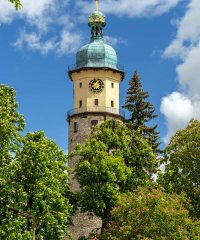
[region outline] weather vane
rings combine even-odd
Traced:
[[[99,0],[95,0],[96,4],[96,11],[98,11],[99,5]]]

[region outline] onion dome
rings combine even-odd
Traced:
[[[88,24],[91,29],[91,39],[90,43],[80,48],[77,53],[76,58],[76,62],[77,68],[86,67],[107,67],[115,69],[117,69],[117,55],[114,49],[110,46],[104,43],[103,36],[103,29],[106,25],[106,22],[105,17],[102,12],[98,11],[98,8],[89,16],[89,20]]]

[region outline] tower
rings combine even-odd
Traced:
[[[104,43],[103,34],[103,29],[106,25],[105,17],[98,9],[98,0],[96,0],[96,10],[90,15],[88,24],[91,29],[91,36],[90,43],[80,48],[76,55],[76,65],[69,68],[68,72],[69,78],[73,81],[74,89],[74,109],[69,111],[67,117],[69,125],[68,142],[68,149],[70,153],[78,143],[83,143],[88,137],[91,131],[92,126],[99,124],[109,118],[123,120],[124,116],[124,112],[119,107],[120,83],[124,78],[124,71],[119,67],[116,52],[112,47]],[[80,235],[87,235],[92,230],[101,226],[101,221],[96,218],[89,219],[86,214],[82,214],[78,213],[74,219],[74,225],[71,229],[73,240],[77,240]],[[76,180],[71,175],[71,191],[79,191],[79,186]],[[78,159],[74,157],[69,163],[70,168],[74,168]]]

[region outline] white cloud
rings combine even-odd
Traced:
[[[80,33],[77,33],[75,29],[76,25],[76,21],[80,20],[82,16],[76,17],[73,9],[69,9],[73,4],[80,6],[75,10],[90,14],[94,9],[94,1],[89,1],[77,0],[75,3],[71,0],[36,0],[32,1],[28,0],[22,0],[23,9],[19,11],[15,11],[13,5],[6,0],[0,0],[0,24],[10,23],[17,19],[23,19],[25,24],[24,25],[25,31],[21,31],[19,37],[13,45],[14,46],[22,48],[24,46],[35,51],[39,51],[43,54],[50,51],[54,51],[59,54],[69,53],[75,50],[80,43],[82,37]],[[120,16],[125,15],[131,17],[154,16],[161,15],[177,5],[177,4],[183,0],[106,0],[100,2],[101,8],[105,13],[111,13]],[[110,43],[114,46],[126,42],[123,40],[118,38],[106,36],[106,41]]]
[[[24,18],[29,21],[32,25],[35,21],[36,25],[39,20],[39,19],[43,19],[45,22],[44,16],[48,14],[46,13],[49,12],[56,11],[53,9],[56,9],[56,4],[57,0],[36,0],[32,1],[28,0],[21,0],[21,2],[23,6],[21,10],[17,12],[14,8],[13,4],[12,4],[6,0],[0,0],[0,22],[3,23],[9,23],[16,19],[17,18]]]
[[[177,24],[178,28],[176,37],[164,52],[164,57],[179,57],[184,60],[187,56],[190,50],[197,44],[198,44],[200,37],[200,1],[198,0],[190,0],[190,2],[188,5],[186,13],[184,17]]]
[[[23,8],[19,11],[15,11],[13,5],[6,0],[0,0],[0,23],[10,23],[16,19],[23,19],[25,24],[23,28],[19,32],[18,38],[12,45],[20,49],[25,48],[34,51],[38,51],[42,53],[42,54],[46,54],[52,51],[56,52],[59,55],[67,54],[75,51],[80,44],[81,40],[81,34],[76,32],[76,23],[74,19],[70,14],[66,14],[65,9],[69,3],[69,0],[61,1],[63,0],[36,0],[32,1],[28,0],[21,0]]]
[[[169,139],[170,136],[174,134],[177,130],[186,126],[191,118],[200,119],[200,66],[199,68],[200,57],[200,1],[198,0],[190,0],[185,14],[182,19],[179,20],[176,38],[172,42],[166,49],[164,53],[164,57],[171,58],[175,58],[180,59],[181,63],[177,65],[176,70],[179,83],[179,92],[175,92],[163,98],[161,104],[161,112],[165,115],[168,129],[168,133],[165,139]]]
[[[46,11],[51,11],[56,8],[57,1],[55,0],[36,0],[32,1],[28,0],[22,0],[21,2],[23,7],[19,13],[28,17],[31,18],[43,15],[45,12]]]
[[[170,57],[183,59],[187,56],[188,52],[189,49],[187,47],[183,46],[183,44],[179,41],[176,38],[165,50],[165,51],[163,55],[166,58],[172,58]]]
[[[196,98],[200,99],[200,64],[199,66],[200,60],[200,44],[198,43],[197,45],[190,48],[187,55],[184,60],[181,64],[177,66],[177,72],[180,85],[187,88],[188,89],[188,93],[191,99],[195,100]],[[199,20],[200,22],[200,18],[199,16]]]
[[[10,3],[9,2],[4,0],[0,0],[0,24],[3,23],[8,23],[12,22],[13,18],[14,18],[16,13],[15,12],[14,6]]]
[[[60,33],[60,35],[55,38],[51,38],[47,40],[43,39],[43,36],[38,34],[34,32],[30,33],[28,33],[24,30],[20,32],[19,37],[15,43],[13,43],[14,46],[20,49],[25,48],[34,51],[38,51],[42,53],[42,54],[46,54],[52,51],[54,51],[59,55],[64,55],[70,53],[75,52],[79,46],[81,40],[79,35],[74,33],[74,34],[68,31],[64,30]]]
[[[81,40],[81,36],[79,34],[68,32],[70,31],[64,30],[61,34],[59,43],[58,41],[57,43],[58,47],[57,49],[57,53],[60,55],[63,55],[67,53],[71,53],[76,51],[80,44]]]
[[[131,17],[140,17],[147,16],[145,17],[153,16],[157,16],[161,15],[177,5],[178,3],[182,1],[183,0],[107,0],[100,2],[100,8],[104,13],[108,13],[115,14],[118,16],[122,16],[123,15]],[[84,13],[89,13],[94,10],[94,3],[91,1],[87,2],[82,0],[77,0],[77,5],[82,8]]]
[[[32,33],[28,33],[24,30],[19,34],[19,38],[17,40],[13,45],[21,49],[24,47],[31,50],[35,51],[39,51],[43,54],[45,54],[54,49],[55,47],[54,41],[53,40],[49,40],[44,42],[41,41],[41,36],[40,36],[34,32]]]
[[[105,37],[104,35],[104,39],[105,43],[110,45],[114,47],[116,47],[120,44],[125,44],[128,42],[124,39],[120,38],[106,35]]]
[[[172,135],[180,128],[184,128],[193,117],[194,115],[194,108],[193,104],[189,98],[178,92],[174,92],[169,95],[163,98],[161,104],[161,113],[163,113],[166,117],[166,121],[168,129],[168,131],[167,136],[163,140],[167,143]]]
[[[53,25],[56,21],[57,23],[57,17],[64,16],[62,10],[61,1],[59,0],[36,0],[32,1],[28,0],[21,0],[23,8],[18,13],[19,17],[25,20],[28,24],[32,26],[36,26],[40,31],[48,31],[52,24]],[[69,1],[64,1],[66,6],[68,2]]]

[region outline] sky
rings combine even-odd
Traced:
[[[139,72],[144,90],[148,91],[150,96],[149,101],[155,106],[158,116],[151,124],[157,124],[163,148],[169,141],[171,136],[178,130],[185,127],[192,118],[200,119],[200,11],[200,0],[100,0],[99,7],[106,17],[107,25],[104,31],[104,38],[106,42],[114,47],[117,52],[119,64],[125,67],[126,76],[120,87],[120,105],[124,104],[129,80],[132,76],[135,69]],[[75,54],[78,49],[89,42],[90,36],[90,30],[87,25],[88,17],[95,8],[95,0],[78,0],[74,1],[68,0],[22,0],[23,9],[17,12],[11,3],[6,0],[0,0],[0,84],[5,84],[14,88],[17,94],[17,100],[19,104],[19,111],[25,116],[26,122],[25,132],[44,131],[48,137],[54,140],[67,153],[68,126],[66,120],[67,111],[73,108],[73,84],[67,75],[68,67],[75,63]]]

